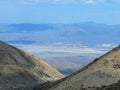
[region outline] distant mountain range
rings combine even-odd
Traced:
[[[100,24],[92,22],[83,22],[85,23],[67,24],[16,24],[4,25],[0,25],[0,39],[1,39],[10,43],[28,44],[35,44],[33,43],[42,44],[50,44],[63,42],[67,43],[71,45],[76,44],[74,45],[78,45],[80,44],[92,47],[100,46],[103,47],[105,46],[104,44],[107,44],[106,46],[107,48],[108,43],[110,45],[112,46],[113,45],[119,44],[120,40],[119,37],[120,25],[112,25]],[[14,37],[18,36],[17,37],[17,38]],[[9,34],[10,33],[12,34]]]

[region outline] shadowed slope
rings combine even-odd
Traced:
[[[0,90],[15,90],[13,89],[20,90],[30,90],[37,84],[43,83],[47,81],[53,81],[59,79],[63,77],[63,75],[61,74],[55,69],[51,66],[44,62],[38,58],[27,52],[16,48],[5,43],[1,41],[0,42]]]

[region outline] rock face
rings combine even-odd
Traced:
[[[120,46],[119,46],[115,48],[109,52],[99,58],[98,58],[88,65],[75,73],[74,73],[69,76],[57,81],[58,82],[54,82],[54,84],[50,86],[48,90],[86,90],[82,88],[95,87],[107,86],[117,82],[120,80]],[[88,90],[90,90],[89,88]],[[112,90],[114,90],[113,88]]]
[[[16,48],[1,41],[0,42],[0,90],[32,90],[32,89],[36,84],[40,84],[45,82],[48,81],[54,81],[59,79],[63,77],[64,76],[51,66],[41,60],[33,55],[27,52]]]

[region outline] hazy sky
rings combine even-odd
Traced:
[[[93,21],[98,23],[115,24],[120,24],[120,0],[0,0],[0,23],[73,23],[84,22]]]

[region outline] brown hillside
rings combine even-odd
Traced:
[[[41,60],[33,55],[27,52],[16,48],[1,41],[0,42],[0,90],[30,90],[37,84],[43,83],[47,81],[54,81],[63,77],[64,76],[55,69],[51,66]]]
[[[98,87],[110,85],[119,81],[117,80],[120,80],[120,46],[119,46],[115,48],[109,52],[99,58],[98,58],[88,65],[75,73],[74,73],[69,76],[57,81],[58,82],[54,82],[54,84],[50,86],[48,90],[83,90],[80,88],[85,87],[85,88],[88,87]]]

